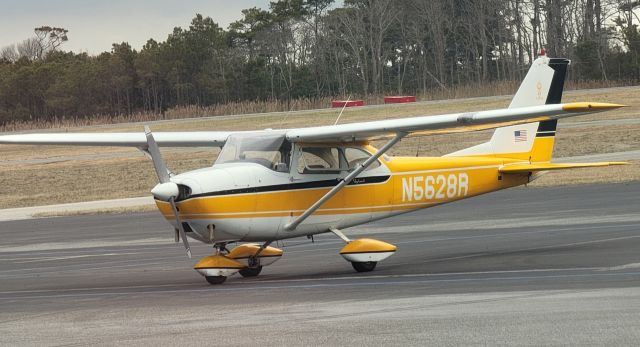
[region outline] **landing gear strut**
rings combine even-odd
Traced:
[[[223,242],[219,243],[215,243],[213,246],[216,255],[225,255],[229,253],[229,251],[226,246],[227,244],[226,242]]]
[[[228,276],[224,276],[220,275],[218,276],[205,276],[206,281],[210,284],[214,285],[219,284],[221,284],[225,282]],[[218,255],[225,255],[229,253],[229,251],[226,246],[226,243],[215,243],[213,246],[215,250],[215,254]]]

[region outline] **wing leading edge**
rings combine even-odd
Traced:
[[[124,146],[144,148],[147,146],[146,137],[144,132],[137,133],[67,133],[27,134],[8,135],[0,136],[0,143],[9,144],[52,145],[102,146]],[[162,146],[177,147],[219,147],[223,146],[231,132],[204,132],[154,132],[154,136],[158,145]]]

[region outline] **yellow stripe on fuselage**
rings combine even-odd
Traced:
[[[391,172],[389,179],[381,183],[349,185],[344,188],[322,206],[314,215],[342,215],[381,212],[403,212],[424,208],[526,183],[528,179],[527,175],[501,175],[498,171],[499,166],[522,160],[485,157],[442,157],[432,158],[394,157],[384,163]],[[252,218],[298,216],[330,190],[330,187],[274,191],[198,197],[176,203],[184,220],[197,219]],[[166,219],[174,219],[171,208],[167,202],[155,201]]]

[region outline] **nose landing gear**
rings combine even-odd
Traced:
[[[254,277],[259,275],[263,267],[272,264],[280,258],[284,252],[280,249],[268,246],[269,242],[261,246],[254,244],[243,244],[236,247],[229,251],[226,247],[226,243],[214,244],[216,254],[202,258],[194,267],[210,284],[220,284],[224,282],[226,278],[238,272],[242,277]]]
[[[227,256],[228,250],[226,247],[226,243],[219,243],[214,245],[215,250],[215,254],[203,258],[198,261],[194,267],[197,272],[204,276],[207,282],[211,284],[221,284],[225,282],[227,278],[245,267],[242,263],[238,262]]]
[[[259,275],[262,269],[262,266],[257,266],[255,267],[250,267],[239,270],[239,274],[243,277],[255,277]]]
[[[259,275],[263,267],[272,264],[279,259],[280,259],[283,254],[283,250],[269,246],[269,243],[266,243],[261,246],[251,243],[249,244],[244,244],[234,248],[229,254],[228,256],[246,265],[246,267],[239,271],[240,275],[244,277],[254,277]]]
[[[213,255],[202,258],[194,267],[194,269],[204,276],[207,281],[211,284],[220,284],[224,282],[228,276],[232,275],[245,267],[244,265],[224,255],[216,254],[218,255]]]

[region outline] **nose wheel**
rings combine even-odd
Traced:
[[[244,277],[255,277],[259,275],[262,269],[262,266],[259,266],[251,268],[246,268],[238,271],[241,276]]]
[[[259,275],[262,269],[262,266],[260,262],[260,258],[255,256],[250,256],[247,260],[247,267],[241,270],[239,270],[239,274],[243,277],[255,277]]]

